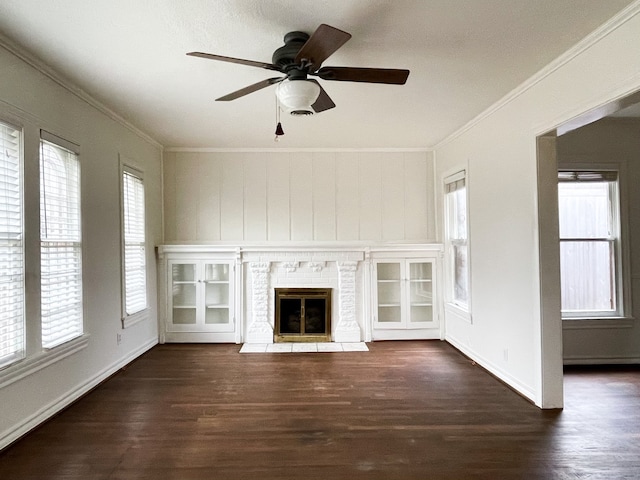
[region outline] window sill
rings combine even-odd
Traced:
[[[70,341],[48,350],[44,350],[38,354],[28,357],[9,366],[0,371],[0,388],[4,387],[30,375],[54,363],[78,352],[87,347],[89,339],[89,335],[85,334]]]
[[[472,317],[471,312],[467,309],[463,308],[456,304],[452,303],[445,303],[444,307],[445,313],[451,313],[455,315],[468,323],[472,324]]]
[[[145,308],[147,309],[142,310],[131,315],[125,316],[122,320],[122,328],[125,329],[130,327],[138,323],[145,321],[149,316],[149,308]]]
[[[634,324],[634,317],[568,317],[562,318],[563,324],[563,329],[567,330],[576,329],[618,329],[633,328]]]

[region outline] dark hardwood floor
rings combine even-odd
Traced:
[[[607,368],[570,368],[565,375],[566,405],[564,411],[542,411],[525,400],[442,341],[370,343],[370,352],[295,354],[238,354],[238,345],[159,345],[69,408],[0,454],[0,480],[148,479],[323,479],[640,479],[640,371],[637,367]]]

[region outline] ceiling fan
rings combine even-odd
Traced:
[[[406,83],[410,70],[396,69],[345,67],[322,67],[322,63],[350,39],[351,34],[322,23],[311,36],[303,32],[296,31],[288,33],[283,37],[285,45],[274,51],[271,63],[267,63],[199,52],[191,52],[186,55],[251,66],[279,72],[286,76],[266,79],[216,99],[216,101],[231,101],[272,85],[277,84],[276,95],[281,105],[293,115],[309,115],[334,108],[335,104],[317,80],[307,78],[312,75],[323,80],[357,82],[401,85]]]

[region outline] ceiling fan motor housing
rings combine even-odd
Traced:
[[[285,45],[274,51],[272,58],[272,63],[282,69],[280,70],[290,75],[290,78],[302,75],[302,79],[306,78],[306,72],[294,67],[300,67],[295,62],[295,58],[302,47],[307,41],[309,39],[309,35],[303,32],[296,31],[287,33],[284,37],[284,41]]]

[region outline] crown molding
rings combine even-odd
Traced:
[[[202,147],[166,147],[163,152],[196,153],[346,153],[359,153],[363,152],[370,153],[408,153],[415,152],[426,153],[431,152],[434,150],[426,147],[408,148],[313,148],[224,148]]]
[[[53,69],[43,61],[12,40],[0,32],[0,46],[33,68],[40,73],[44,75],[69,92],[111,119],[129,130],[147,142],[157,147],[162,150],[164,146],[148,134],[123,118],[104,104],[94,98],[82,89]]]
[[[640,13],[640,0],[636,0],[595,30],[535,74],[464,125],[433,146],[433,150],[437,150],[464,134],[485,119],[497,112],[546,78],[593,46]]]

